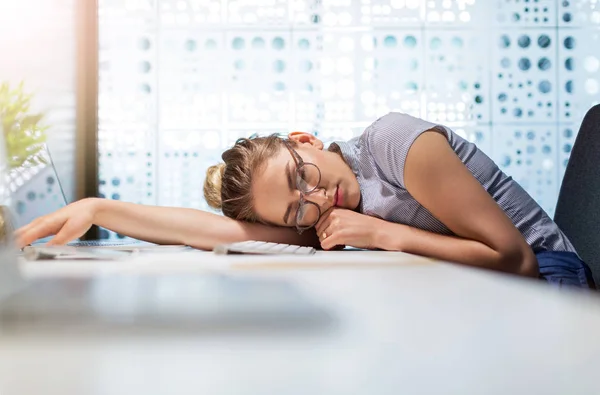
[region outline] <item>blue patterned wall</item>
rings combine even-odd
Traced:
[[[579,123],[588,107],[599,101],[600,7],[597,0],[577,1],[513,0],[495,1],[457,0],[359,0],[244,0],[100,0],[100,61],[99,127],[101,196],[143,203],[208,209],[201,195],[205,168],[220,160],[220,153],[241,136],[296,130],[312,131],[326,142],[358,135],[371,121],[393,109],[447,125],[480,147],[529,192],[552,216],[560,184]]]

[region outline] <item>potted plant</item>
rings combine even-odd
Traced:
[[[12,89],[8,82],[1,82],[0,87],[0,132],[2,136],[0,142],[4,141],[6,156],[6,163],[0,162],[0,176],[4,178],[1,185],[0,190],[4,189],[4,193],[0,197],[0,242],[6,239],[7,234],[10,230],[9,212],[7,208],[10,203],[8,199],[9,186],[16,175],[16,169],[24,167],[30,167],[45,163],[44,158],[39,155],[46,140],[46,131],[48,127],[42,123],[44,113],[32,113],[30,108],[33,95],[25,92],[23,82]]]

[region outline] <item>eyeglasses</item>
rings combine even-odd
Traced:
[[[299,234],[315,226],[321,215],[321,211],[318,205],[305,199],[305,195],[312,193],[317,189],[321,180],[321,174],[319,169],[314,163],[305,163],[296,151],[287,140],[282,140],[290,152],[296,165],[296,173],[295,184],[296,188],[300,193],[299,203],[295,218],[295,225]]]

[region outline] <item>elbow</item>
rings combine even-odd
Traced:
[[[536,256],[531,251],[531,254],[527,254],[527,256],[522,260],[520,265],[518,274],[524,276],[534,278],[539,278],[539,267]]]
[[[528,245],[526,249],[504,254],[503,253],[502,266],[505,270],[521,276],[527,277],[538,278],[539,276],[539,266],[535,255]]]

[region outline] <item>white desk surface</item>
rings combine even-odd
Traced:
[[[235,335],[179,336],[175,334],[69,337],[0,336],[0,395],[57,394],[65,395],[134,394],[369,394],[600,394],[600,298],[556,290],[540,282],[448,264],[400,253],[342,251],[290,259],[238,256],[217,257],[210,253],[196,252],[147,254],[128,261],[110,262],[22,262],[23,271],[30,277],[100,273],[201,273],[212,270],[289,278],[316,299],[332,309],[339,318],[339,326],[323,333],[252,336]]]

